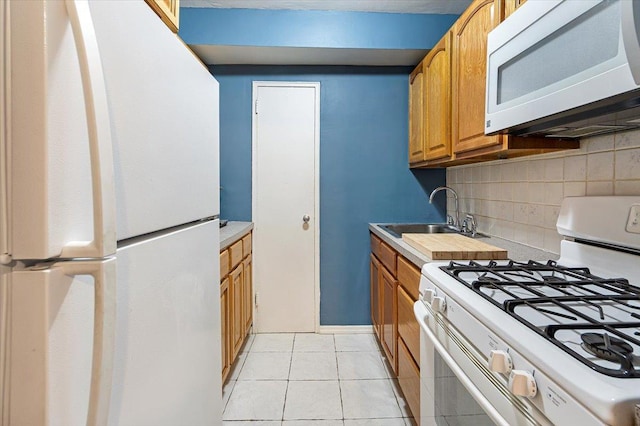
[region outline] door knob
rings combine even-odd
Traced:
[[[302,217],[304,223],[308,223],[310,220],[310,216],[308,215],[304,215],[303,218]]]

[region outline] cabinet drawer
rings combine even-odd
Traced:
[[[398,382],[408,404],[414,419],[419,420],[420,418],[420,371],[417,365],[415,364],[401,338],[398,341]]]
[[[249,234],[242,238],[243,252],[243,257],[245,257],[251,254],[252,248],[252,235],[250,232]]]
[[[243,244],[242,240],[240,240],[233,244],[229,249],[230,254],[231,264],[230,268],[232,269],[234,268],[239,264],[243,257]]]
[[[399,284],[403,286],[411,297],[416,301],[419,297],[419,283],[421,274],[419,269],[402,257],[398,256],[397,265],[397,276]]]
[[[391,273],[395,278],[396,274],[396,251],[386,244],[380,240],[380,253],[379,257],[381,262]]]
[[[397,302],[398,306],[397,310],[398,320],[398,333],[404,342],[411,356],[417,365],[419,364],[420,356],[420,327],[414,315],[413,307],[414,301],[402,287],[398,285],[397,290]]]
[[[371,251],[376,257],[380,258],[380,245],[381,241],[377,236],[372,233],[370,233]]]
[[[225,250],[220,253],[220,279],[222,280],[229,273],[230,269],[230,262],[229,251]]]

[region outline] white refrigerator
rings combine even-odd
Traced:
[[[0,1],[0,103],[0,425],[107,425],[136,426],[215,425],[221,423],[221,375],[219,277],[219,134],[218,83],[173,32],[169,31],[143,0],[40,0],[22,1]]]

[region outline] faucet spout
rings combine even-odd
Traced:
[[[456,192],[453,188],[446,186],[440,186],[432,191],[429,197],[429,203],[432,203],[434,198],[435,194],[441,191],[446,190],[450,191],[454,195],[455,207],[455,227],[460,228],[459,205],[458,196]]]

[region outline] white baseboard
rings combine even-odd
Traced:
[[[319,326],[317,332],[319,334],[373,334],[373,326],[369,325],[361,325],[359,326]]]

